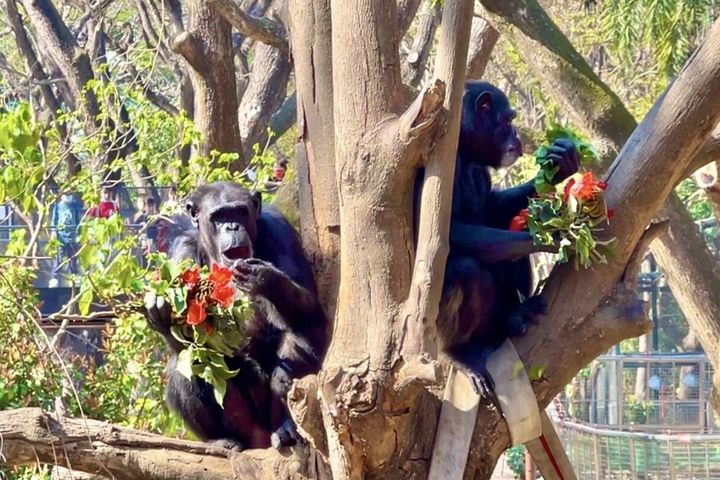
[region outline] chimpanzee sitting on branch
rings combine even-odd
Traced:
[[[327,347],[327,321],[318,301],[311,268],[303,253],[297,233],[282,215],[274,209],[261,209],[261,193],[251,193],[237,183],[217,182],[198,187],[187,199],[186,208],[195,228],[184,233],[175,240],[170,250],[170,257],[176,260],[191,259],[202,266],[216,263],[234,269],[237,286],[252,296],[254,316],[249,326],[248,340],[232,358],[226,358],[229,369],[239,369],[239,374],[229,380],[222,408],[214,399],[212,386],[197,377],[190,381],[175,370],[177,356],[184,346],[170,332],[171,323],[169,306],[163,298],[146,298],[147,317],[151,326],[163,335],[171,351],[166,399],[171,408],[181,416],[189,428],[201,439],[214,441],[227,448],[264,448],[272,444],[276,447],[293,444],[297,439],[295,427],[284,404],[292,380],[318,371]]]
[[[556,251],[556,247],[535,245],[529,232],[508,231],[512,218],[528,205],[528,198],[535,195],[534,181],[504,190],[492,190],[489,166],[495,169],[512,165],[522,153],[520,140],[512,124],[515,114],[506,96],[497,88],[485,82],[468,82],[465,87],[458,151],[456,161],[450,231],[450,244],[438,321],[438,331],[446,352],[467,371],[479,393],[486,394],[491,386],[484,366],[489,355],[507,337],[524,333],[529,323],[536,323],[538,315],[545,313],[546,303],[541,297],[530,297],[531,281],[529,254],[544,251]],[[554,159],[558,169],[553,181],[559,183],[578,171],[579,159],[572,141],[560,138],[550,148],[550,157]],[[425,172],[420,170],[417,185],[421,185]]]

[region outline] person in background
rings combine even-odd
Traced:
[[[113,193],[111,187],[103,187],[101,190],[101,199],[99,205],[95,207],[91,207],[87,212],[87,216],[93,218],[107,218],[119,212],[119,208],[113,199]]]
[[[59,286],[59,275],[63,267],[67,267],[68,272],[72,274],[77,274],[77,265],[76,254],[78,249],[77,236],[78,226],[82,217],[83,207],[82,202],[78,199],[74,193],[64,193],[58,202],[54,205],[51,217],[51,238],[57,239],[59,243],[59,248],[57,253],[53,260],[53,267],[51,273],[51,277],[48,285],[51,289]]]
[[[273,181],[278,182],[282,182],[286,173],[287,169],[287,160],[283,159],[284,160],[277,161],[273,166]]]
[[[144,207],[140,216],[136,215],[135,222],[136,226],[140,231],[140,245],[143,256],[146,257],[154,251],[158,250],[158,241],[159,221],[156,217],[157,213],[157,205],[154,197],[146,197],[144,200]]]

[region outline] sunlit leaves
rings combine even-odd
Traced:
[[[647,49],[655,59],[660,73],[669,78],[675,74],[685,62],[692,49],[702,35],[706,27],[711,24],[714,18],[714,9],[716,4],[715,0],[606,0],[601,11],[601,26],[612,50],[627,67],[631,67],[643,50]]]

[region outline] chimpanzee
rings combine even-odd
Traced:
[[[222,409],[214,399],[212,387],[201,379],[188,380],[175,370],[177,355],[184,346],[171,335],[169,308],[164,299],[151,297],[146,299],[147,316],[151,326],[163,335],[171,351],[166,399],[171,408],[178,412],[192,431],[202,439],[215,441],[223,446],[234,448],[265,448],[271,444],[276,447],[294,444],[297,439],[295,427],[287,412],[285,401],[292,380],[318,371],[327,347],[327,321],[319,303],[310,265],[304,256],[298,234],[277,210],[261,207],[261,195],[232,182],[217,182],[198,187],[187,199],[186,208],[195,228],[184,233],[175,240],[170,250],[170,257],[176,260],[191,259],[202,266],[216,263],[234,269],[236,285],[251,296],[255,313],[249,328],[248,340],[233,357],[225,359],[231,369],[239,369],[240,373],[229,381]]]
[[[438,321],[438,332],[446,352],[467,371],[479,393],[488,394],[491,386],[485,370],[487,356],[507,337],[524,333],[529,323],[545,312],[546,305],[542,297],[530,297],[531,279],[529,254],[542,251],[556,251],[556,246],[535,245],[529,232],[508,231],[512,218],[528,205],[528,198],[536,194],[533,181],[501,191],[492,189],[489,168],[509,167],[522,153],[520,140],[512,124],[515,114],[503,92],[486,82],[466,82],[454,182],[450,232],[450,244]],[[561,138],[550,147],[550,157],[554,159],[558,168],[553,181],[559,183],[578,170],[579,158],[572,142]],[[421,169],[417,177],[415,203],[416,207],[424,173]]]

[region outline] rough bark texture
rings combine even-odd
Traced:
[[[408,478],[426,471],[429,445],[437,406],[417,396],[421,389],[395,391],[392,374],[398,360],[397,344],[402,323],[398,319],[411,277],[413,246],[409,211],[415,170],[432,145],[438,127],[443,124],[442,104],[445,86],[438,82],[421,94],[405,113],[395,33],[396,12],[394,3],[377,0],[350,2],[332,1],[332,43],[336,174],[340,201],[341,241],[341,282],[333,340],[322,371],[318,377],[324,425],[329,441],[329,458],[334,478]],[[458,2],[447,0],[444,7],[462,4],[469,14],[469,1]]]
[[[295,69],[298,136],[296,147],[296,163],[299,201],[301,214],[301,232],[304,246],[314,266],[319,290],[326,312],[330,318],[334,317],[339,278],[340,221],[334,158],[333,97],[331,23],[330,0],[294,0],[289,3],[291,41],[293,46],[293,60]]]
[[[272,20],[267,18],[257,17],[247,13],[240,4],[241,2],[234,0],[208,0],[208,3],[241,33],[246,36],[276,48],[286,56],[289,52],[289,47],[285,30],[281,23]]]
[[[261,43],[255,46],[255,55],[252,65],[252,71],[249,82],[242,99],[238,113],[240,133],[245,150],[244,158],[248,159],[252,158],[254,145],[259,144],[261,152],[267,141],[267,128],[271,115],[275,112],[285,99],[287,84],[292,69],[287,55],[277,48]]]
[[[427,61],[433,46],[436,31],[441,21],[442,8],[439,2],[434,2],[430,0],[425,0],[422,7],[419,24],[411,48],[406,57],[405,61],[402,65],[402,78],[404,83],[413,87],[417,87],[421,82],[425,73]]]
[[[0,436],[3,440],[3,461],[12,465],[47,463],[120,480],[216,480],[222,478],[245,480],[300,480],[308,478],[308,472],[315,478],[319,477],[314,471],[305,469],[304,452],[296,451],[299,455],[289,456],[272,449],[256,450],[234,453],[201,443],[173,439],[96,421],[61,417],[34,408],[0,411]]]
[[[188,30],[178,35],[173,41],[173,49],[186,59],[191,68],[191,77],[194,93],[194,123],[203,136],[198,153],[204,156],[209,156],[211,151],[242,153],[242,145],[237,117],[238,103],[235,86],[235,74],[230,24],[211,7],[206,0],[193,0],[189,2],[190,8]],[[242,158],[233,168],[241,169],[243,165]]]

